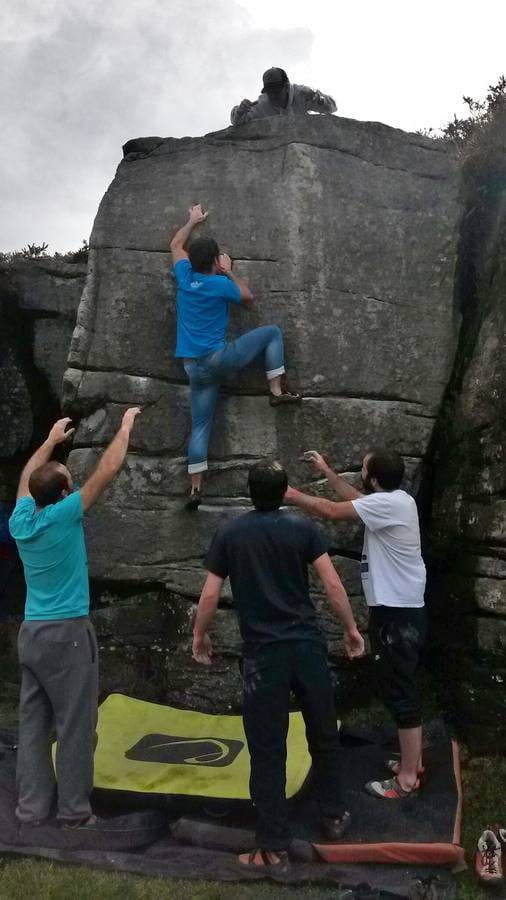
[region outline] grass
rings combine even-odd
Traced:
[[[0,858],[0,900],[116,900],[219,900],[326,900],[340,900],[336,885],[320,886],[305,885],[300,888],[263,883],[243,884],[226,884],[204,881],[193,882],[162,879],[84,869],[34,859]],[[506,758],[485,757],[473,758],[462,748],[462,773],[464,796],[464,808],[462,841],[470,869],[457,876],[458,888],[458,900],[486,900],[492,896],[506,898],[506,893],[499,894],[483,891],[476,883],[473,868],[473,861],[477,838],[483,829],[498,822],[506,827]],[[18,691],[16,669],[2,665],[0,672],[2,695],[0,702],[0,727],[16,724],[16,710]],[[385,722],[384,708],[377,703],[345,717],[346,724],[373,726]],[[425,688],[429,699],[427,717],[437,712],[429,681]]]
[[[5,862],[0,867],[0,900],[98,900],[184,900],[257,900],[324,900],[340,900],[335,886],[326,888],[307,886],[298,889],[291,886],[280,886],[263,883],[245,885],[237,884],[220,884],[209,882],[169,881],[162,879],[120,874],[112,874],[57,865],[43,861],[22,860],[13,862]]]

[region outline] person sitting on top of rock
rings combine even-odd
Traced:
[[[199,238],[193,241],[186,253],[185,245],[194,227],[205,220],[208,215],[199,204],[190,208],[188,221],[173,237],[170,244],[177,286],[177,331],[176,356],[183,359],[185,371],[189,378],[191,391],[192,430],[188,448],[188,471],[191,477],[191,491],[186,507],[195,511],[201,503],[201,474],[208,469],[207,456],[209,439],[221,382],[225,376],[245,367],[262,353],[269,387],[270,405],[275,406],[302,401],[300,395],[281,390],[281,377],[285,371],[283,335],[278,325],[268,325],[251,330],[234,341],[226,342],[229,303],[250,305],[254,296],[245,281],[232,273],[232,261],[228,255],[221,252],[214,238]]]
[[[336,112],[337,106],[333,98],[318,91],[303,85],[291,84],[285,71],[277,66],[267,70],[263,76],[263,88],[260,96],[256,102],[244,99],[231,110],[231,121],[233,125],[240,125],[253,120],[273,116],[281,116],[303,114],[313,111],[318,113],[329,114]]]

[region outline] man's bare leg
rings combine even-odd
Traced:
[[[281,381],[281,375],[279,375],[269,380],[269,384],[270,392],[275,396],[280,396],[282,392]]]
[[[404,790],[410,791],[414,786],[418,777],[418,772],[421,767],[422,759],[422,726],[406,729],[399,728],[398,733],[401,752],[401,764],[399,772],[397,776],[399,783]]]
[[[196,492],[201,490],[202,477],[202,473],[191,474],[191,492],[192,494]]]

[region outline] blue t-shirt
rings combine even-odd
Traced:
[[[194,273],[188,259],[181,259],[174,266],[177,288],[176,304],[177,308],[177,332],[176,357],[201,357],[224,346],[228,320],[228,303],[241,303],[240,289],[233,281],[222,275]]]
[[[80,492],[75,492],[58,502],[37,510],[34,499],[29,495],[19,499],[9,521],[10,534],[15,539],[24,568],[27,590],[25,620],[55,620],[73,618],[89,615],[89,601],[88,569],[83,526],[83,510]]]

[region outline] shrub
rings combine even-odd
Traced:
[[[506,152],[506,78],[503,74],[496,84],[489,86],[488,92],[484,100],[476,100],[465,95],[463,99],[468,108],[469,116],[460,119],[456,117],[442,129],[443,138],[456,146],[458,154],[466,161],[472,162],[477,159],[481,163]]]

